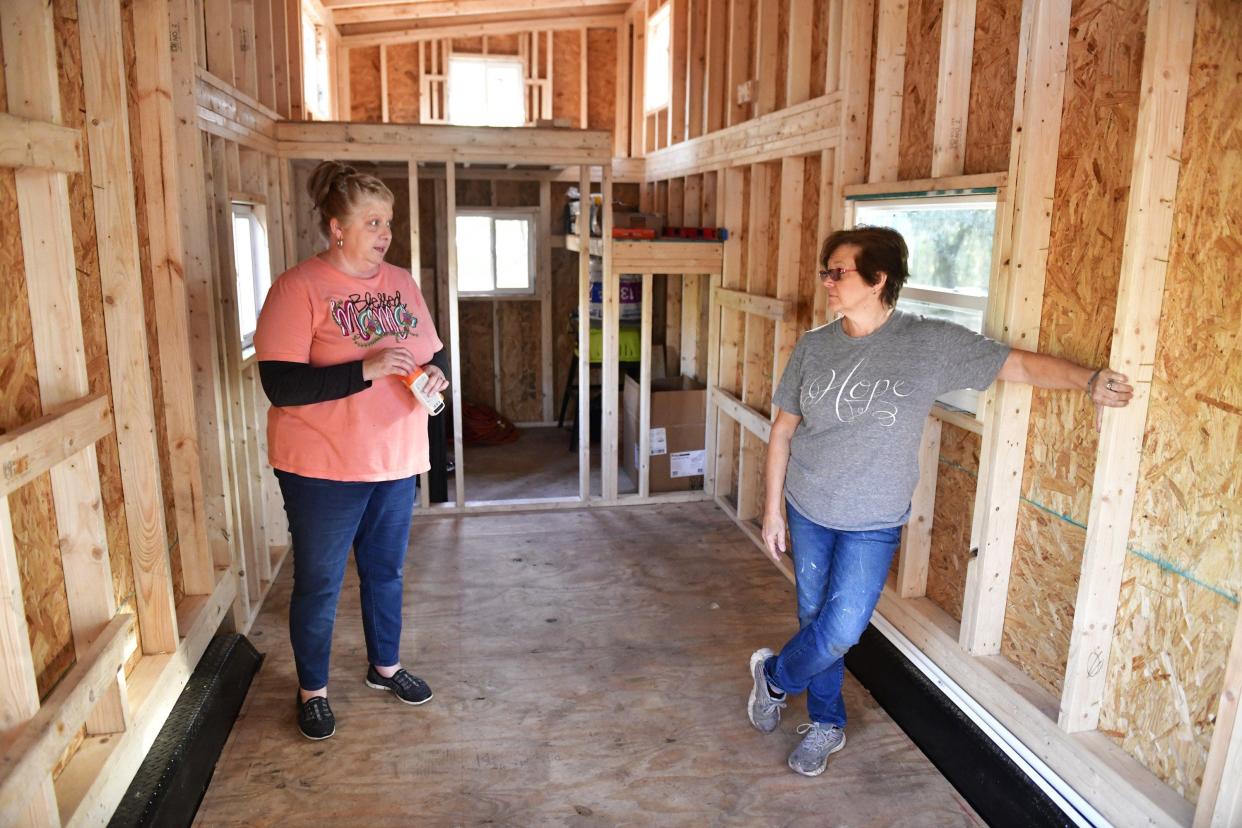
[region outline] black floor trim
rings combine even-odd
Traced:
[[[870,625],[858,644],[846,655],[846,666],[948,780],[989,825],[1015,828],[1074,825],[1066,814],[993,741],[875,627]]]
[[[125,828],[129,826],[190,826],[212,776],[217,761],[254,676],[264,658],[243,635],[217,635],[208,646],[109,823],[110,828]]]

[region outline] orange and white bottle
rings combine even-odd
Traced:
[[[401,378],[402,381],[419,402],[425,407],[432,417],[438,414],[446,407],[441,392],[427,393],[426,388],[430,376],[420,367],[416,367],[414,372]]]

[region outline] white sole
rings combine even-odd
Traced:
[[[752,687],[749,696],[747,709],[748,719],[753,726],[762,733],[771,732],[762,730],[755,721],[752,713],[757,698],[758,688],[754,678],[757,665],[765,660],[773,654],[770,649],[764,648],[753,653],[749,662],[749,670],[752,683]]]
[[[428,702],[434,698],[434,694],[429,695],[425,700],[414,702],[405,700],[391,688],[386,686],[373,683],[368,680],[364,680],[367,687],[374,689],[387,691],[393,694],[400,702],[413,706],[419,706]]]
[[[335,734],[335,729],[330,733],[324,736],[318,737],[311,736],[303,732],[299,727],[299,733],[306,739],[312,741],[321,741],[327,739],[331,737]]]

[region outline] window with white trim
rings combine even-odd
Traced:
[[[669,105],[671,66],[669,9],[671,4],[666,4],[648,19],[646,29],[643,87],[644,111],[650,113],[661,109]]]
[[[456,236],[458,291],[461,296],[533,295],[535,291],[535,211],[522,209],[492,209],[488,210],[459,210],[456,221]]]
[[[448,105],[449,123],[470,126],[517,127],[526,124],[524,66],[520,58],[455,54],[450,56],[448,63]]]
[[[954,322],[982,333],[990,283],[997,200],[995,191],[977,190],[962,194],[906,194],[890,196],[857,196],[851,199],[854,226],[866,225],[890,227],[902,234],[909,249],[909,276],[896,305],[901,310]],[[977,407],[977,391],[961,390],[942,396],[938,402],[973,413]]]
[[[243,350],[252,347],[258,316],[271,283],[270,259],[266,230],[260,214],[261,209],[252,204],[243,202],[232,202],[232,220],[238,320]]]

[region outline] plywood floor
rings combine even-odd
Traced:
[[[569,429],[553,427],[526,427],[519,429],[520,438],[511,443],[496,446],[464,445],[466,479],[465,494],[468,500],[505,500],[556,497],[578,497],[579,491],[577,444],[571,452],[569,447],[571,436]],[[597,495],[601,493],[599,459],[600,448],[597,441],[591,448],[591,491]],[[636,493],[637,487],[622,466],[619,470],[618,489],[620,493]]]
[[[335,737],[315,744],[296,733],[293,709],[295,680],[285,626],[291,571],[286,566],[251,633],[266,657],[222,757],[196,823],[203,826],[446,825],[634,825],[975,826],[983,823],[852,677],[848,677],[849,744],[816,780],[794,775],[783,764],[806,708],[795,700],[778,732],[765,736],[752,729],[745,716],[748,654],[761,645],[777,645],[795,629],[792,589],[718,510],[706,503],[610,510],[440,518],[415,524],[407,571],[405,663],[432,684],[436,697],[424,707],[411,708],[364,686],[365,655],[352,568],[339,609],[330,686],[339,728]]]

